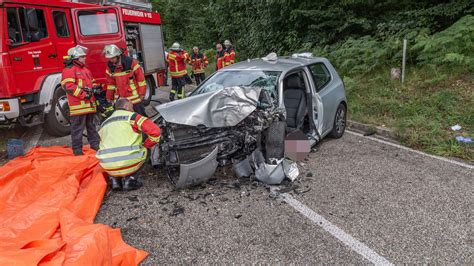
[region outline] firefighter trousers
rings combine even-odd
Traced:
[[[145,110],[145,107],[143,102],[139,102],[141,103],[134,104],[133,107],[134,112],[135,112],[143,116],[147,117]]]
[[[82,115],[74,116],[70,116],[72,147],[73,150],[81,150],[83,146],[82,137],[83,139],[83,132],[85,128],[87,132],[87,138],[89,143],[91,147],[98,148],[100,142],[100,138],[96,129],[96,124],[95,126],[94,121],[95,113]]]
[[[186,85],[186,81],[184,77],[172,77],[172,86],[169,97],[171,102],[172,101],[173,101],[175,97],[176,93],[178,99],[181,99],[185,97],[184,86]]]
[[[196,85],[199,85],[203,80],[204,82],[205,76],[205,74],[203,73],[196,73],[198,74],[194,74],[195,79],[196,83]]]

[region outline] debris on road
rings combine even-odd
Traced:
[[[170,214],[170,216],[177,216],[181,214],[184,214],[185,208],[181,206],[177,205],[176,204],[174,208]]]
[[[455,138],[458,142],[467,143],[471,143],[473,142],[471,138],[467,137],[460,136],[456,136]]]
[[[285,159],[283,162],[283,166],[284,172],[286,177],[292,181],[292,182],[296,180],[296,179],[299,175],[299,170],[296,162],[291,163],[290,161]]]
[[[450,128],[454,131],[458,131],[462,129],[462,127],[458,124],[455,125]]]

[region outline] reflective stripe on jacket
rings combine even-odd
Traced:
[[[67,99],[70,111],[70,116],[75,116],[87,114],[96,112],[95,100],[93,96],[89,99],[86,99],[86,93],[82,88],[92,88],[94,85],[94,80],[90,71],[81,63],[76,60],[71,62],[63,69],[62,74],[61,87],[66,91]]]
[[[130,175],[137,171],[144,163],[147,155],[147,150],[142,144],[143,141],[141,132],[134,131],[132,127],[136,122],[137,116],[135,113],[123,110],[117,110],[107,120],[103,122],[102,126],[99,132],[101,138],[100,149],[95,156],[99,159],[101,167],[110,175],[113,176],[125,176]],[[142,117],[141,117],[138,119],[147,119]]]
[[[235,63],[235,50],[232,48],[228,49],[230,50],[225,50],[224,57],[224,65],[227,66]]]
[[[167,60],[171,77],[176,78],[185,76],[187,73],[186,61],[191,61],[187,52],[183,50],[183,51],[179,52],[175,51],[170,51],[167,56],[166,60]]]
[[[200,53],[196,54],[194,52],[191,56],[190,64],[192,65],[192,69],[194,74],[204,73],[206,68],[208,64],[208,60],[205,54]]]
[[[216,71],[224,67],[225,65],[225,54],[224,50],[219,51],[221,52],[217,51],[216,58]]]

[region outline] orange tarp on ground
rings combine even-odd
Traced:
[[[23,157],[16,158],[0,168],[0,265],[135,265],[139,263],[146,257],[147,253],[129,246],[123,242],[119,229],[114,229],[102,224],[93,224],[94,219],[100,207],[107,185],[93,150],[87,150],[84,156],[73,156],[70,148],[62,147],[37,147]]]

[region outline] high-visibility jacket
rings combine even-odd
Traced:
[[[232,48],[228,48],[230,49],[226,49],[224,53],[224,65],[227,66],[235,63],[235,50]]]
[[[102,124],[99,134],[101,139],[100,148],[96,155],[103,169],[111,176],[125,176],[130,175],[137,171],[144,163],[147,155],[147,148],[151,148],[159,142],[160,138],[160,131],[159,127],[147,118],[136,113],[123,110],[117,110],[106,120]],[[149,136],[143,145],[142,132]]]
[[[172,78],[176,78],[185,76],[187,73],[186,61],[189,62],[190,58],[187,52],[183,50],[183,51],[179,52],[175,51],[170,51],[167,56],[166,61],[168,62],[169,70],[170,74]]]
[[[194,74],[204,73],[206,68],[208,64],[208,59],[205,54],[200,53],[196,54],[197,53],[193,53],[191,56],[190,64],[192,65],[192,70]]]
[[[68,103],[70,111],[70,116],[75,116],[87,114],[96,112],[95,99],[93,95],[90,99],[86,99],[87,92],[82,89],[85,88],[91,88],[95,85],[94,82],[91,71],[85,67],[85,65],[76,60],[70,60],[66,62],[66,66],[62,72],[62,79],[61,84],[62,88],[66,91]]]
[[[225,65],[225,51],[223,50],[219,51],[221,52],[217,51],[216,58],[216,71],[224,67]]]
[[[146,90],[146,83],[143,70],[138,61],[128,56],[121,56],[120,64],[113,64],[109,61],[106,71],[107,87],[107,93],[106,98],[112,101],[117,98],[126,98],[134,104],[142,102],[140,96],[144,97]]]

